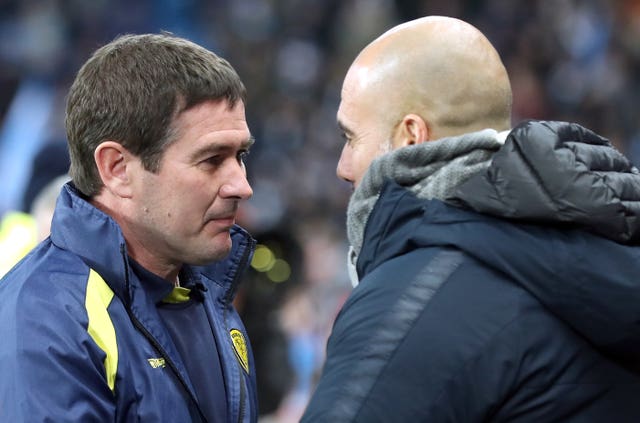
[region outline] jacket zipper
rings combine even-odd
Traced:
[[[173,361],[162,347],[134,315],[130,309],[131,299],[129,296],[130,289],[129,274],[129,268],[124,249],[124,245],[121,245],[121,253],[123,257],[125,265],[125,285],[128,304],[125,308],[130,319],[134,325],[152,345],[164,359],[192,401],[195,405],[200,417],[204,423],[208,422],[195,396],[186,383]]]
[[[227,308],[232,300],[233,294],[235,293],[237,284],[241,274],[247,265],[249,256],[255,245],[255,240],[248,236],[248,244],[245,249],[239,263],[238,270],[234,276],[231,286],[232,288],[227,295],[225,299],[224,316],[224,322],[227,329],[229,328],[228,321],[228,315]],[[236,365],[239,372],[240,390],[240,404],[238,418],[239,423],[243,422],[246,409],[246,403],[247,399],[245,375],[243,374],[243,370],[237,361]]]
[[[225,306],[230,304],[233,296],[236,291],[236,286],[237,286],[240,275],[247,265],[249,255],[254,248],[256,241],[252,238],[248,236],[248,244],[245,249],[242,256],[238,266],[238,270],[235,274],[231,285],[232,289],[228,292],[225,298]]]

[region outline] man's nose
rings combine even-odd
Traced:
[[[352,170],[351,161],[351,154],[349,150],[348,152],[349,146],[345,145],[342,150],[337,166],[336,173],[338,177],[348,182],[353,183],[354,181]]]
[[[228,174],[225,182],[220,189],[220,196],[227,198],[235,198],[244,200],[248,199],[253,195],[253,191],[248,181],[245,168],[243,164],[239,164],[234,166],[233,170]]]

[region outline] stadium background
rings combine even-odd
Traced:
[[[514,92],[514,123],[526,118],[575,121],[605,136],[637,163],[640,159],[640,124],[638,102],[640,95],[640,0],[468,0],[207,0],[0,0],[0,217],[16,211],[29,212],[36,194],[68,165],[63,124],[65,92],[78,69],[94,49],[120,34],[168,31],[200,43],[229,60],[245,82],[248,92],[247,120],[257,142],[246,162],[255,194],[244,208],[241,223],[255,235],[261,246],[237,303],[245,317],[254,345],[259,374],[263,421],[297,421],[323,361],[324,344],[334,316],[349,290],[345,267],[344,214],[351,188],[334,175],[342,143],[335,121],[342,79],[358,51],[379,34],[401,21],[432,14],[461,17],[481,29],[498,49],[509,72]],[[3,243],[0,229],[0,255],[15,247],[14,241]]]

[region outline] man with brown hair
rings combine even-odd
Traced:
[[[466,22],[446,17],[426,17],[394,27],[367,46],[357,57],[345,77],[337,118],[345,139],[336,173],[355,187],[347,212],[347,231],[352,248],[349,259],[355,288],[337,317],[327,347],[327,358],[319,383],[301,422],[631,422],[640,421],[640,334],[638,306],[640,302],[640,249],[626,244],[640,241],[640,174],[607,140],[576,124],[528,121],[510,129],[511,93],[508,75],[495,49],[482,33]]]
[[[69,92],[66,122],[73,180],[61,190],[48,239],[36,248],[0,282],[0,414],[5,421],[240,421],[249,422],[257,420],[254,364],[244,327],[232,304],[239,279],[251,257],[255,241],[235,223],[238,205],[252,195],[243,160],[253,141],[245,119],[245,87],[229,63],[206,49],[187,40],[167,34],[125,35],[98,49],[81,68]]]

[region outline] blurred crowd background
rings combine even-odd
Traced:
[[[254,234],[260,245],[237,304],[247,323],[258,367],[262,421],[283,422],[298,421],[323,362],[324,346],[334,318],[350,289],[346,272],[345,210],[352,187],[336,178],[335,167],[343,144],[335,122],[342,80],[355,55],[371,40],[397,23],[426,15],[456,16],[476,25],[494,43],[510,73],[514,96],[514,124],[525,118],[575,121],[605,136],[636,162],[640,161],[640,123],[637,104],[640,99],[640,0],[119,0],[0,0],[0,215],[4,218],[0,227],[0,267],[14,256],[9,252],[27,249],[41,236],[13,230],[25,216],[33,216],[44,201],[52,202],[69,165],[63,124],[65,94],[76,72],[94,49],[120,34],[166,31],[188,38],[230,60],[248,88],[247,118],[256,142],[246,163],[255,194],[246,205],[240,222]],[[40,199],[48,186],[48,200]]]

